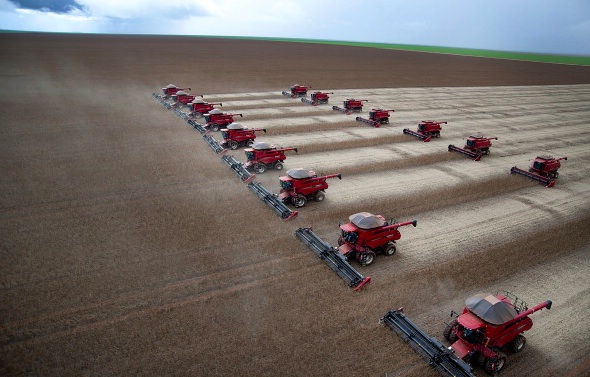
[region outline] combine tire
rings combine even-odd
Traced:
[[[238,148],[239,144],[234,140],[230,140],[228,143],[228,144],[230,148],[230,149],[235,150]]]
[[[211,130],[216,132],[219,131],[220,127],[221,126],[215,123],[212,123],[210,126],[210,128]]]
[[[323,192],[319,191],[315,194],[314,200],[318,202],[322,202],[325,198],[325,194]]]
[[[252,147],[253,143],[254,145],[254,141],[253,139],[249,139],[246,143],[247,148],[248,147]]]
[[[506,362],[506,356],[503,352],[498,352],[498,354],[497,358],[488,358],[485,363],[484,367],[487,373],[491,375],[495,375],[496,374],[502,370]]]
[[[357,259],[361,265],[363,267],[371,265],[374,261],[375,257],[375,253],[372,251],[369,251],[361,253],[357,253]]]
[[[274,169],[277,170],[282,170],[283,168],[283,164],[280,162],[276,162],[274,165]]]
[[[387,256],[391,256],[395,254],[396,250],[396,247],[391,241],[387,246],[384,251],[384,255]]]
[[[443,337],[450,342],[453,343],[457,340],[457,336],[454,331],[453,331],[458,324],[458,321],[459,320],[455,319],[448,324],[445,324],[445,328],[443,330]]]
[[[518,335],[509,345],[509,350],[513,353],[517,353],[521,351],[524,347],[526,343],[526,338],[522,335]]]
[[[298,196],[293,196],[291,200],[292,200],[292,204],[297,208],[304,207],[307,201],[306,197],[302,195],[296,195]]]
[[[266,170],[266,165],[263,163],[257,163],[254,168],[255,172],[259,174],[261,174],[265,172]]]

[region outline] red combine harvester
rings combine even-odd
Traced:
[[[519,174],[542,183],[547,187],[553,187],[558,176],[559,175],[558,170],[561,166],[560,160],[567,160],[567,157],[554,158],[554,157],[547,155],[543,155],[536,157],[528,171],[520,169],[515,166],[511,168],[511,173],[515,174]]]
[[[362,112],[363,104],[363,102],[368,102],[368,100],[358,100],[351,98],[350,98],[342,102],[344,106],[343,108],[338,106],[333,106],[332,109],[335,110],[343,112],[348,115],[352,114],[352,112]]]
[[[225,129],[221,129],[221,134],[224,139],[224,141],[220,144],[224,147],[228,147],[233,150],[237,149],[240,145],[245,145],[250,148],[254,143],[256,136],[255,132],[262,131],[266,133],[266,129],[260,128],[252,129],[244,128],[242,124],[238,123],[229,123]]]
[[[318,177],[315,171],[301,168],[297,168],[287,171],[287,175],[279,178],[281,188],[280,193],[281,200],[285,203],[291,203],[296,207],[302,207],[306,204],[308,200],[314,200],[320,202],[324,200],[325,196],[325,191],[328,187],[326,180],[330,178],[336,178],[341,179],[341,174],[334,174]]]
[[[204,97],[201,95],[192,95],[186,92],[187,91],[180,90],[171,96],[173,101],[174,101],[173,106],[180,106],[184,105],[190,107],[190,103],[198,97]]]
[[[329,102],[329,95],[334,93],[332,92],[321,92],[317,91],[311,94],[311,99],[305,98],[301,98],[301,101],[305,103],[312,104],[310,105],[316,106],[320,104],[325,104]]]
[[[192,89],[190,88],[180,88],[173,84],[168,84],[166,87],[162,88],[162,90],[164,98],[169,98],[173,95],[174,95],[179,91],[189,91]]]
[[[202,99],[195,99],[188,105],[191,109],[190,115],[194,117],[200,117],[204,114],[206,114],[214,110],[214,105],[217,105],[222,106],[222,103],[209,103],[205,101]]]
[[[425,142],[429,142],[433,136],[435,138],[440,138],[440,132],[442,129],[441,124],[447,124],[447,122],[425,121],[421,121],[418,125],[417,131],[415,132],[408,129],[404,129],[402,133],[417,137],[418,138]]]
[[[205,119],[207,128],[212,131],[218,131],[222,128],[226,128],[228,124],[235,122],[233,116],[238,116],[242,117],[242,114],[236,114],[224,113],[219,109],[214,109],[208,113],[204,114]]]
[[[533,323],[529,315],[544,308],[551,309],[552,302],[548,300],[530,309],[527,307],[526,303],[508,292],[493,294],[480,294],[467,299],[461,316],[453,311],[450,315],[456,317],[452,322],[445,325],[443,332],[443,337],[452,343],[451,348],[456,356],[468,362],[477,361],[489,374],[495,374],[505,367],[506,355],[503,351],[508,350],[515,354],[523,350],[527,339],[521,334],[532,328]]]
[[[450,151],[455,151],[466,155],[474,159],[474,161],[479,161],[484,154],[488,156],[490,152],[489,149],[492,144],[490,140],[497,140],[497,137],[488,138],[481,136],[469,136],[463,149],[450,144],[447,149]]]
[[[272,168],[276,170],[282,170],[284,161],[286,158],[285,151],[293,151],[297,152],[297,147],[280,148],[265,142],[255,142],[252,147],[244,150],[246,155],[247,161],[243,166],[248,170],[252,170],[260,174],[264,173],[268,168]]]
[[[417,226],[416,220],[399,223],[390,224],[380,215],[376,215],[366,212],[360,212],[349,217],[350,222],[340,226],[341,234],[338,239],[339,251],[348,259],[353,257],[363,266],[367,266],[373,263],[376,253],[382,253],[387,256],[393,255],[396,251],[395,241],[400,239],[401,235],[398,228],[403,226],[410,225]]]
[[[290,91],[283,91],[282,94],[288,96],[292,98],[303,97],[307,96],[308,89],[312,89],[311,88],[310,86],[303,86],[298,84],[294,84],[296,85],[291,86]]]
[[[386,110],[378,108],[373,108],[369,113],[369,119],[364,118],[360,117],[356,117],[356,121],[360,121],[371,125],[374,127],[378,127],[382,124],[388,124],[389,122],[390,112],[394,112],[394,109]]]

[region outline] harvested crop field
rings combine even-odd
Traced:
[[[580,376],[590,374],[590,328],[585,315],[590,308],[590,68],[351,47],[256,41],[154,36],[104,36],[0,33],[2,87],[0,91],[0,257],[0,375],[29,375],[364,376],[438,376],[421,357],[378,320],[389,310],[404,306],[406,315],[438,339],[451,310],[461,311],[465,298],[480,292],[512,291],[532,306],[551,298],[554,308],[533,314],[534,327],[526,333],[528,346],[519,354],[509,355],[503,376]],[[188,86],[211,102],[222,102],[224,111],[243,113],[243,125],[268,129],[258,138],[282,146],[298,146],[298,153],[288,153],[284,168],[307,167],[322,173],[342,173],[342,180],[331,180],[324,203],[309,202],[292,221],[284,222],[244,186],[191,126],[150,96],[168,83]],[[378,256],[371,267],[354,266],[373,282],[356,293],[293,235],[296,228],[310,226],[325,240],[336,245],[338,223],[363,210],[402,220],[417,219],[418,227],[403,227],[395,256]],[[509,172],[512,165],[525,169],[538,154],[565,156],[555,188],[548,188]],[[490,154],[477,162],[446,149],[450,143],[462,147],[466,137],[476,132],[495,138]],[[329,105],[310,106],[280,94],[295,82],[332,92]],[[401,131],[427,119],[446,121],[440,138],[425,144]],[[390,124],[374,128],[353,118],[367,115],[371,106],[394,109]],[[362,114],[346,115],[330,108],[350,97],[368,99]],[[279,172],[271,170],[255,178],[277,194]],[[242,149],[228,153],[244,162]]]

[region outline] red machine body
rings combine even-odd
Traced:
[[[187,106],[198,97],[204,97],[201,95],[194,95],[190,94],[183,90],[180,90],[171,96],[175,106],[185,105]]]
[[[297,84],[294,85],[290,87],[290,91],[283,91],[282,94],[285,95],[292,97],[292,98],[303,97],[307,96],[308,89],[312,89],[311,88],[310,86],[305,86]]]
[[[230,123],[227,128],[221,129],[221,134],[224,139],[224,141],[220,144],[224,147],[228,147],[233,150],[237,149],[240,145],[245,145],[250,148],[253,145],[256,138],[256,132],[261,131],[266,133],[266,129],[260,128],[251,129],[243,127],[241,123]]]
[[[537,181],[543,184],[547,187],[552,187],[555,185],[555,181],[559,175],[558,170],[561,166],[561,160],[567,160],[567,157],[554,158],[554,157],[547,155],[542,155],[535,158],[528,171],[523,170],[516,167],[512,167],[511,172],[512,173],[520,174]]]
[[[296,207],[303,207],[308,201],[312,199],[318,202],[324,201],[325,196],[325,191],[328,187],[327,179],[332,178],[342,179],[340,174],[334,174],[322,176],[317,176],[316,171],[305,169],[297,168],[287,171],[288,174],[279,178],[281,188],[280,195],[281,200],[285,203],[291,203]]]
[[[226,128],[227,125],[234,122],[234,116],[238,116],[242,117],[242,114],[236,114],[224,113],[219,109],[213,109],[208,113],[204,114],[206,125],[210,130],[214,131],[218,131],[222,128]]]
[[[447,122],[429,121],[421,121],[418,125],[417,131],[415,132],[408,129],[404,129],[403,132],[404,134],[408,134],[416,137],[420,139],[425,142],[429,142],[432,137],[439,138],[440,136],[440,132],[442,129],[442,124],[447,124]]]
[[[497,140],[497,137],[493,137],[489,138],[481,136],[469,136],[466,141],[464,148],[460,148],[453,145],[449,145],[448,148],[449,151],[455,151],[466,155],[472,158],[476,161],[479,161],[483,155],[489,155],[491,144],[492,146],[491,140]]]
[[[521,334],[532,328],[533,323],[529,315],[544,308],[550,309],[553,303],[548,300],[530,309],[529,310],[525,302],[507,292],[493,294],[480,294],[467,299],[461,316],[452,311],[451,315],[457,317],[450,323],[446,324],[443,333],[444,337],[452,343],[451,348],[458,357],[468,362],[475,360],[486,369],[487,373],[494,374],[498,372],[504,367],[506,360],[506,355],[503,351],[508,350],[514,353],[520,352],[526,344],[526,338]]]
[[[264,173],[269,167],[277,170],[282,170],[284,162],[286,158],[285,151],[293,151],[297,152],[297,148],[293,147],[283,148],[275,146],[265,142],[256,142],[251,147],[244,150],[246,155],[247,161],[243,166],[248,170],[252,170],[260,174]]]
[[[311,99],[305,98],[301,98],[301,102],[312,104],[310,105],[316,106],[320,104],[325,104],[329,102],[329,95],[334,93],[332,92],[323,92],[317,91],[311,94]]]
[[[163,93],[165,98],[168,98],[175,94],[179,91],[189,91],[192,89],[190,88],[180,88],[173,84],[168,84],[166,87],[162,88]]]
[[[349,217],[350,222],[342,225],[340,225],[341,233],[338,239],[339,251],[348,259],[354,257],[363,266],[367,266],[373,263],[376,253],[382,253],[387,256],[393,255],[396,251],[396,247],[395,242],[401,238],[401,234],[397,228],[409,225],[417,226],[417,221],[415,220],[399,223],[389,224],[382,215],[376,215],[366,212],[360,212]]]
[[[369,119],[364,118],[360,117],[356,117],[356,120],[359,121],[370,124],[374,127],[378,127],[382,124],[388,124],[389,122],[390,112],[394,112],[393,108],[390,110],[386,110],[379,108],[374,108],[369,111]]]
[[[201,99],[195,99],[190,103],[191,111],[191,116],[199,117],[210,112],[215,109],[214,105],[217,105],[222,106],[222,103],[209,103]]]

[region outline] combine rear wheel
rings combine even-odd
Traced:
[[[521,351],[524,347],[526,343],[526,339],[523,335],[519,335],[510,343],[509,344],[509,348],[512,353],[517,353]]]
[[[322,202],[325,198],[325,196],[323,192],[319,191],[315,194],[314,200],[318,202]]]
[[[283,164],[280,162],[276,162],[274,165],[274,169],[277,170],[282,170],[283,168]]]
[[[304,195],[298,195],[297,196],[293,196],[291,200],[292,200],[293,205],[298,208],[305,206],[305,205],[307,201]]]
[[[393,242],[389,242],[391,243],[388,243],[384,251],[384,255],[386,256],[390,256],[394,255],[396,251],[396,247],[394,243],[393,245]]]
[[[498,356],[495,358],[488,358],[485,363],[484,367],[487,373],[491,375],[495,375],[496,373],[500,372],[503,368],[506,362],[506,356],[503,352],[498,352]]]
[[[254,145],[254,141],[253,139],[249,139],[246,143],[247,148],[248,147],[252,147],[253,143]]]
[[[457,340],[457,336],[454,331],[458,324],[458,320],[454,318],[454,320],[449,323],[450,324],[445,324],[445,328],[443,330],[443,337],[450,342],[453,343]]]

